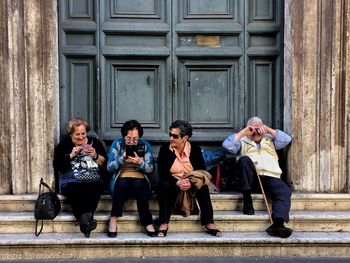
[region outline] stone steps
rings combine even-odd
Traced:
[[[306,210],[311,211],[323,210],[332,211],[350,211],[350,194],[340,194],[292,193],[292,203],[291,210],[302,211]],[[35,202],[38,196],[34,194],[29,194],[27,195],[0,195],[0,211],[5,212],[26,211],[31,212],[33,211]],[[211,198],[214,210],[219,211],[223,211],[242,210],[242,194],[233,192],[231,193],[212,194]],[[97,211],[111,211],[111,198],[108,194],[101,197]],[[259,210],[266,210],[266,208],[261,194],[253,194],[254,209]],[[124,208],[125,211],[136,211],[136,203],[134,200],[130,200],[125,203]],[[70,208],[63,196],[59,195],[62,205],[62,211],[70,211]],[[153,197],[150,201],[150,209],[153,211],[158,211],[158,202]]]
[[[166,238],[151,238],[139,233],[120,233],[117,238],[112,239],[101,233],[92,233],[91,238],[85,238],[81,235],[69,233],[56,233],[44,234],[38,237],[34,237],[30,234],[2,234],[0,240],[0,251],[2,260],[25,259],[87,259],[92,258],[96,259],[119,258],[170,257],[293,257],[350,257],[350,232],[296,232],[287,239],[274,238],[269,236],[264,232],[227,232],[220,238],[212,237],[204,233],[188,232],[185,233],[169,233]]]
[[[258,194],[253,196],[254,206],[256,210],[256,214],[252,216],[243,215],[241,211],[242,196],[237,193],[212,194],[215,222],[219,229],[223,231],[223,236],[218,238],[207,235],[199,223],[199,216],[184,217],[176,215],[172,215],[169,231],[166,238],[151,238],[145,235],[143,228],[139,225],[135,199],[128,201],[125,205],[125,212],[118,224],[118,237],[114,239],[109,238],[105,235],[109,217],[111,205],[111,198],[107,195],[102,197],[95,217],[98,222],[97,230],[93,231],[90,238],[85,238],[77,226],[64,197],[60,196],[63,208],[60,214],[53,220],[45,220],[42,234],[38,238],[34,234],[35,222],[33,210],[37,195],[0,196],[0,251],[2,259],[66,259],[139,257],[214,256],[242,256],[266,257],[307,256],[350,257],[350,194],[313,194],[293,193],[289,227],[294,229],[293,235],[287,239],[274,238],[266,234],[265,230],[270,224],[269,219],[262,196]],[[155,221],[158,215],[158,204],[154,198],[149,202]]]
[[[350,211],[291,211],[290,216],[290,222],[286,225],[297,231],[316,231],[339,232],[350,231]],[[257,211],[255,215],[245,216],[239,211],[216,211],[214,214],[214,220],[218,228],[223,231],[245,231],[249,232],[254,231],[264,231],[270,224],[269,218],[267,212],[263,211]],[[35,220],[32,212],[0,212],[0,233],[34,233]],[[79,228],[75,223],[75,219],[70,212],[62,212],[53,220],[45,220],[44,223],[43,233],[80,233]],[[194,215],[185,218],[179,215],[172,215],[170,225],[170,230],[174,232],[200,232],[205,230],[200,226],[199,217]],[[139,223],[138,213],[134,212],[125,212],[118,222],[118,232],[131,233],[144,232],[143,228]],[[93,232],[98,232],[105,233],[107,229],[109,217],[109,213],[105,212],[99,212],[94,215],[98,223],[97,229]],[[155,221],[157,215],[154,215]]]

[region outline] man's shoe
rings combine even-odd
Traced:
[[[287,238],[292,235],[293,230],[284,226],[277,227],[273,225],[272,225],[266,229],[266,231],[270,236],[274,236],[282,238]]]
[[[243,205],[243,214],[248,215],[254,215],[255,213],[252,203],[247,203]]]

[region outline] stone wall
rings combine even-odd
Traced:
[[[31,192],[37,192],[39,180],[43,177],[50,182],[52,178],[52,155],[58,122],[58,100],[57,17],[57,2],[53,0],[40,1],[36,0],[2,0],[0,4],[0,29],[1,33],[0,48],[0,98],[1,123],[0,132],[0,193],[7,194],[19,194]]]
[[[288,154],[288,171],[294,190],[308,192],[349,192],[350,148],[349,144],[350,98],[349,92],[350,78],[350,42],[350,8],[347,0],[285,0],[285,7],[284,116],[285,129],[293,135],[293,142]],[[58,133],[59,122],[58,53],[58,33],[57,0],[1,0],[0,5],[0,28],[1,32],[0,49],[0,194],[19,194],[37,192],[40,177],[44,177],[49,183],[53,182],[52,160],[53,150]]]
[[[289,176],[293,184],[294,190],[306,192],[349,192],[349,186],[349,146],[349,84],[349,2],[345,0],[327,1],[312,1],[294,0],[285,2],[286,14],[285,19],[286,23],[285,40],[286,44],[285,71],[285,100],[286,104],[285,121],[288,130],[293,136],[293,141],[289,154]]]

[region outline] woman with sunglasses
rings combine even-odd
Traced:
[[[140,139],[144,133],[140,123],[135,120],[129,120],[124,123],[121,129],[121,134],[123,138],[118,139],[113,142],[111,146],[107,166],[108,171],[114,173],[110,185],[110,189],[113,201],[111,215],[107,235],[112,238],[117,236],[117,219],[122,216],[123,203],[132,195],[136,198],[138,211],[141,224],[144,226],[148,236],[155,237],[156,233],[153,223],[152,215],[149,208],[149,198],[151,187],[150,182],[148,177],[153,173],[154,168],[152,148],[148,142]]]
[[[161,146],[158,157],[158,166],[159,182],[158,186],[159,196],[159,218],[160,226],[158,232],[158,237],[165,237],[167,233],[169,222],[176,199],[181,191],[185,191],[190,190],[192,186],[190,181],[186,176],[196,170],[205,170],[205,164],[200,147],[188,141],[192,134],[192,127],[187,121],[177,120],[170,125],[169,132],[170,141]],[[203,185],[195,194],[201,211],[201,223],[205,228],[208,234],[218,237],[222,235],[221,231],[217,229],[213,221],[213,210],[209,193],[209,189],[207,185]]]

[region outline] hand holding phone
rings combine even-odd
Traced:
[[[126,145],[126,157],[134,157],[135,155],[136,149],[136,145]]]
[[[82,146],[82,150],[84,154],[86,154],[90,153],[90,152],[92,148],[92,143],[93,145],[92,141],[91,144],[86,144]]]

